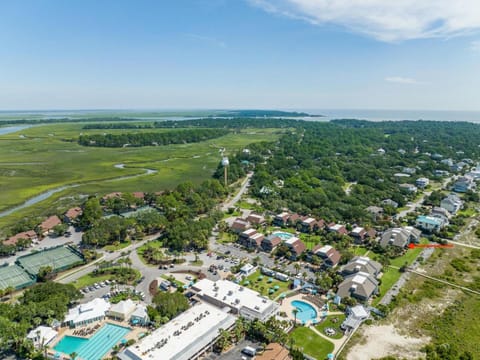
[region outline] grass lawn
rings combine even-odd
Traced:
[[[472,217],[476,215],[477,213],[475,209],[470,207],[469,208],[462,210],[458,211],[457,215],[459,215],[467,217]]]
[[[402,273],[398,270],[393,268],[388,267],[385,271],[381,278],[381,284],[379,287],[379,296],[373,300],[373,306],[377,305],[380,300],[385,294],[396,282],[400,277]]]
[[[317,235],[313,235],[301,233],[299,237],[305,244],[308,250],[312,250],[316,245],[320,244],[322,239],[321,236]]]
[[[415,249],[410,249],[406,250],[405,254],[401,256],[391,260],[390,265],[400,267],[405,264],[405,262],[409,265],[413,263],[417,256],[421,253],[423,249],[421,248],[413,248]],[[422,238],[420,242],[422,244],[426,244],[428,243],[428,239]]]
[[[299,348],[303,353],[313,357],[318,360],[322,360],[326,359],[328,354],[334,350],[334,344],[316,334],[315,332],[308,328],[304,327],[298,327],[289,334],[289,337],[294,340],[295,346]]]
[[[84,287],[94,285],[92,284],[96,283],[107,280],[111,280],[115,278],[116,277],[112,274],[106,274],[97,276],[92,273],[83,276],[78,279],[72,283],[77,289],[80,289]]]
[[[334,339],[339,339],[343,337],[343,332],[340,328],[341,323],[342,324],[346,317],[343,313],[342,315],[331,315],[326,317],[326,319],[314,327],[321,333],[326,335],[325,333],[325,329],[327,328],[331,328],[335,330],[336,331],[335,335],[331,336]],[[336,322],[332,322],[336,320],[337,318]]]
[[[152,240],[154,241],[150,241],[143,245],[138,248],[137,249],[137,253],[141,261],[146,265],[153,266],[157,266],[155,265],[150,264],[144,259],[143,254],[146,249],[150,247],[157,248],[161,248],[163,245],[161,241],[157,240]]]
[[[103,250],[110,252],[121,250],[131,245],[131,241],[127,241],[125,242],[120,242],[116,244],[111,245],[107,245],[103,247]]]
[[[354,246],[353,248],[353,252],[355,256],[364,256],[368,251],[368,249],[364,247],[360,246]]]
[[[276,297],[280,294],[288,290],[290,282],[286,282],[280,281],[273,279],[272,283],[268,283],[269,277],[261,274],[259,269],[256,272],[245,279],[240,284],[259,292],[263,295],[268,297],[272,299]],[[269,295],[269,289],[274,288],[272,287],[277,286],[280,288]],[[249,281],[250,283],[249,285],[245,285],[245,281]],[[259,279],[262,275],[263,277],[260,281]]]
[[[238,236],[234,234],[226,232],[220,232],[219,235],[218,242],[221,243],[230,243],[235,242],[238,238]]]
[[[56,212],[61,213],[71,206],[83,202],[79,195],[100,194],[116,191],[128,192],[139,191],[151,192],[172,188],[187,179],[197,183],[210,178],[219,163],[218,148],[225,147],[232,153],[252,143],[278,139],[281,134],[270,129],[252,129],[197,143],[131,148],[101,148],[80,146],[76,141],[80,133],[84,134],[125,132],[125,130],[83,130],[83,123],[59,123],[35,126],[15,133],[0,136],[0,150],[3,170],[0,174],[0,211],[8,209],[44,192],[67,185],[78,184],[78,186],[65,189],[34,205],[0,218],[0,228],[9,227],[25,217],[46,216]],[[113,166],[120,163],[125,164],[125,168],[121,169]],[[146,168],[157,171],[146,176]],[[152,131],[163,132],[166,129],[156,129]]]
[[[203,265],[203,261],[199,259],[200,260],[195,261],[191,261],[190,264],[190,265],[195,266],[201,266]]]
[[[229,213],[228,211],[223,214],[223,218],[221,219],[226,219],[232,217],[239,217],[241,216],[241,212],[239,211],[234,211],[231,213]]]

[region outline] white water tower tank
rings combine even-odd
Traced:
[[[223,157],[221,162],[222,164],[222,166],[227,166],[229,165],[229,161],[228,157]]]

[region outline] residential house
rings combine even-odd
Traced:
[[[361,256],[356,256],[348,263],[343,266],[340,271],[343,276],[354,274],[359,272],[363,272],[371,275],[377,277],[381,271],[382,267],[380,263],[370,259],[369,257]]]
[[[398,203],[394,201],[391,199],[386,199],[382,201],[382,205],[386,206],[390,206],[394,208],[398,208]]]
[[[450,213],[452,214],[456,214],[463,206],[463,202],[457,195],[452,193],[453,194],[450,194],[445,198],[441,200],[440,207],[444,208],[445,209]]]
[[[382,148],[379,148],[378,150],[377,148],[377,152],[379,155],[383,155],[387,152]]]
[[[460,162],[453,164],[450,168],[452,172],[459,172],[463,170],[467,165],[465,162],[461,161]]]
[[[272,252],[278,245],[282,243],[282,239],[278,236],[274,234],[271,234],[263,239],[261,242],[261,247],[263,251],[268,252]]]
[[[310,233],[315,231],[318,227],[317,220],[311,217],[305,217],[300,223],[300,231],[304,232],[305,233]]]
[[[248,229],[240,234],[239,239],[239,243],[244,246],[248,248],[253,249],[257,248],[261,246],[261,243],[264,238],[263,234],[259,233],[254,229]]]
[[[319,258],[323,260],[323,266],[329,268],[333,268],[337,266],[341,258],[341,253],[332,247],[333,246],[327,245],[324,246],[318,245],[312,249],[312,253],[319,257]]]
[[[133,192],[132,194],[135,199],[144,200],[145,196],[145,193],[143,192]]]
[[[357,227],[353,228],[349,235],[353,238],[355,243],[363,243],[368,235],[366,229],[362,227],[356,226]]]
[[[440,217],[422,215],[417,217],[416,222],[416,226],[424,231],[429,232],[435,232],[441,230],[446,224],[446,223],[444,219]]]
[[[361,301],[366,301],[374,294],[378,293],[378,289],[379,283],[373,275],[369,273],[360,271],[360,272],[353,273],[346,276],[342,282],[338,286],[336,295],[341,298],[352,297],[357,299]]]
[[[463,176],[465,177],[461,177],[456,180],[453,187],[453,191],[460,193],[464,193],[470,190],[474,187],[474,183],[472,178],[471,177]]]
[[[420,177],[422,178],[418,178],[415,183],[417,187],[423,189],[429,185],[429,179],[424,177]]]
[[[334,232],[341,235],[347,235],[348,233],[348,231],[344,225],[340,224],[330,223],[328,226],[328,231],[330,232]]]
[[[265,217],[260,214],[259,214],[252,212],[247,218],[246,220],[252,224],[255,225],[260,225],[264,223],[265,223]]]
[[[79,207],[74,207],[67,210],[67,211],[64,215],[64,219],[65,223],[70,224],[76,222],[80,215],[81,216],[83,212],[83,210]]]
[[[47,236],[48,234],[52,233],[55,226],[59,225],[62,223],[58,216],[54,215],[55,216],[51,216],[41,223],[39,226],[41,233],[43,236]]]
[[[439,162],[450,167],[454,166],[452,165],[454,164],[452,159],[450,158],[446,158],[448,159],[443,159]]]
[[[287,225],[287,222],[290,216],[291,215],[287,212],[283,212],[281,213],[276,215],[273,220],[273,225],[282,227]]]
[[[384,209],[380,207],[376,206],[370,206],[366,208],[366,211],[370,213],[373,217],[375,221],[384,214]]]
[[[298,222],[301,221],[301,217],[299,214],[295,213],[292,213],[288,218],[287,222],[287,226],[296,227]]]
[[[431,214],[431,215],[435,217],[439,217],[445,219],[448,223],[448,219],[450,219],[452,215],[445,209],[441,207],[434,206],[432,209]]]
[[[4,245],[17,245],[18,241],[21,239],[29,240],[32,242],[38,242],[38,237],[34,230],[30,230],[28,231],[19,233],[11,237],[3,242]]]
[[[396,228],[392,228],[385,231],[382,235],[380,239],[380,244],[384,249],[388,246],[394,246],[403,249],[411,243],[418,243],[420,239],[421,233],[419,230],[409,226],[410,227]]]
[[[102,203],[104,203],[108,200],[112,198],[121,198],[122,196],[122,192],[114,192],[107,194],[102,197]]]
[[[246,220],[242,218],[236,218],[232,224],[231,226],[231,230],[234,232],[239,234],[251,228],[251,224]]]
[[[306,247],[305,245],[299,238],[293,237],[284,242],[284,243],[289,249],[291,253],[291,260],[297,260],[301,254],[305,253]]]
[[[409,174],[414,174],[416,173],[416,169],[414,168],[408,167],[404,167],[402,170],[402,172]]]
[[[449,172],[444,170],[440,170],[436,169],[438,170],[434,170],[434,175],[437,176],[448,176],[449,174]]]
[[[412,184],[404,183],[405,184],[400,184],[399,186],[401,190],[406,192],[409,193],[416,193],[417,191],[418,190],[416,186]]]
[[[365,307],[361,305],[357,305],[352,307],[347,308],[347,317],[341,325],[341,329],[345,330],[348,332],[353,330],[357,328],[362,322],[370,317],[370,311]]]

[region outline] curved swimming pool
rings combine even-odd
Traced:
[[[317,312],[313,306],[303,301],[298,300],[294,300],[290,304],[298,310],[296,317],[300,322],[305,323],[309,321],[313,320],[317,318]],[[291,314],[295,316],[293,313]]]
[[[293,237],[294,237],[294,235],[290,233],[286,232],[277,231],[272,234],[273,235],[278,236],[280,238],[284,241],[288,240]]]

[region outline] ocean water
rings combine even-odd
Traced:
[[[296,109],[296,111],[303,111],[312,114],[323,115],[326,117],[320,119],[326,120],[339,119],[360,119],[372,121],[386,121],[417,120],[457,121],[463,121],[480,123],[480,111],[443,111],[421,110],[391,110],[369,109]]]

